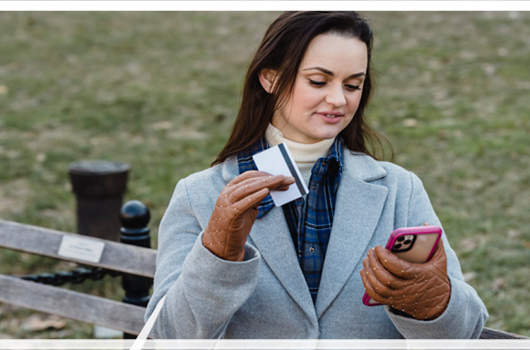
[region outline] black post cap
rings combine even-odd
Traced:
[[[130,200],[124,204],[121,208],[120,212],[119,219],[122,225],[121,233],[125,235],[135,235],[144,234],[149,232],[148,224],[150,220],[150,212],[148,208],[145,204],[140,201],[136,200]]]

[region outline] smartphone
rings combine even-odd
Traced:
[[[437,226],[422,226],[418,227],[399,228],[393,231],[389,238],[385,247],[393,253],[399,258],[412,263],[422,263],[427,262],[431,258],[442,235],[442,229]],[[369,297],[366,291],[362,299],[364,305],[371,306],[381,305]]]

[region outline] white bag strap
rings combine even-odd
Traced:
[[[155,309],[147,321],[136,339],[131,346],[130,350],[142,350],[149,335],[157,319],[164,304],[167,294],[160,299],[155,308]],[[223,336],[222,334],[218,339],[212,340],[213,344],[213,347],[208,347],[211,349],[215,349],[218,342]]]
[[[142,350],[143,347],[156,321],[165,301],[166,295],[164,295],[159,301],[156,306],[155,309],[147,321],[136,339],[130,349],[131,350]]]

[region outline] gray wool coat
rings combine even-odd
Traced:
[[[226,184],[238,174],[237,158],[230,158],[223,163],[180,180],[177,185],[159,229],[158,253],[153,295],[147,308],[146,319],[150,316],[159,300],[167,293],[167,298],[151,335],[156,338],[189,339],[235,338],[240,339],[295,338],[300,339],[391,338],[478,338],[488,317],[486,308],[474,289],[465,283],[458,260],[444,233],[443,240],[448,260],[448,272],[452,288],[449,305],[443,315],[433,321],[421,321],[394,314],[388,306],[367,307],[361,301],[364,289],[360,274],[363,259],[369,249],[377,245],[384,245],[393,229],[420,225],[424,223],[441,226],[420,180],[417,176],[394,164],[377,161],[363,154],[353,154],[345,149],[343,174],[338,191],[333,226],[323,268],[316,304],[312,300],[298,261],[282,209],[275,207],[254,224],[245,247],[245,258],[243,262],[225,261],[213,255],[201,243],[202,233],[207,225],[218,195]]]

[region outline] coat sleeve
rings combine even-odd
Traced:
[[[451,287],[451,294],[448,306],[444,313],[436,319],[431,321],[421,321],[411,318],[400,316],[392,312],[391,307],[385,306],[388,315],[401,334],[408,339],[418,338],[437,339],[445,338],[454,339],[464,339],[479,338],[489,315],[485,306],[475,290],[464,281],[459,262],[455,253],[451,248],[444,232],[442,237],[447,257],[447,266]],[[420,179],[414,174],[410,172],[412,188],[408,209],[407,227],[422,226],[424,222],[442,227],[433,209],[427,194]]]
[[[155,338],[182,339],[213,339],[222,338],[233,315],[246,301],[256,288],[260,259],[259,252],[249,245],[245,245],[245,259],[241,262],[226,261],[215,256],[202,245],[202,230],[189,200],[186,179],[179,181],[160,225],[156,269],[153,294],[146,310],[146,320],[151,315],[160,299],[167,294],[163,307],[154,326],[151,336]]]

